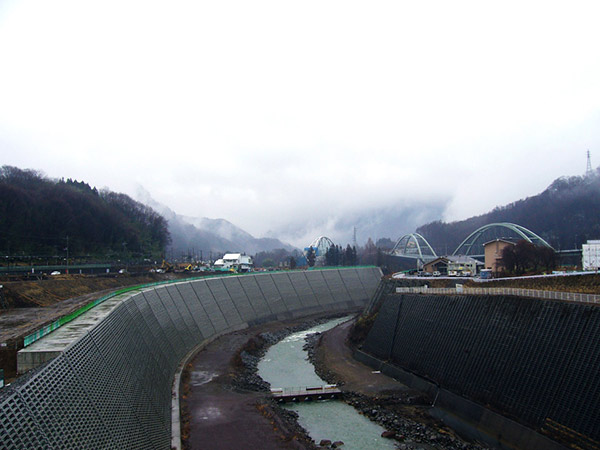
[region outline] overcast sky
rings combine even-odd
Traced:
[[[324,218],[415,201],[446,203],[441,220],[459,220],[540,192],[558,176],[584,174],[588,148],[594,167],[600,164],[600,2],[567,1],[422,1],[187,1],[0,1],[0,163],[39,170],[52,178],[69,177],[133,195],[138,185],[180,214],[227,219],[258,237],[312,217]]]

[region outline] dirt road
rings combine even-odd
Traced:
[[[342,391],[353,392],[366,395],[376,395],[383,392],[390,393],[395,392],[402,395],[409,393],[410,389],[401,383],[364,365],[353,358],[352,351],[346,343],[346,338],[353,322],[349,321],[336,327],[323,334],[317,347],[315,362],[318,369],[324,369],[330,372],[335,377],[330,381],[343,382]]]

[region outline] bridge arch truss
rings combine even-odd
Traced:
[[[475,257],[483,257],[484,253],[483,244],[495,239],[515,239],[523,240],[538,245],[546,246],[552,248],[545,240],[530,230],[517,224],[511,223],[491,223],[483,226],[474,231],[465,239],[462,242],[453,253],[453,255],[463,255]]]
[[[335,246],[331,239],[325,236],[320,236],[315,239],[311,243],[308,248],[312,247],[315,251],[317,257],[324,257],[330,247]]]
[[[391,255],[416,259],[422,262],[428,261],[437,258],[437,254],[436,253],[426,239],[418,233],[411,233],[403,236],[398,240],[393,248],[390,252]]]

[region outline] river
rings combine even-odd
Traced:
[[[299,415],[298,421],[301,426],[307,430],[311,437],[317,444],[323,439],[344,442],[343,450],[382,449],[393,449],[397,448],[392,441],[381,437],[383,428],[360,414],[354,408],[341,401],[333,400],[296,403],[286,403],[285,407],[294,411]],[[313,333],[326,331],[350,319],[346,317],[327,322],[304,331],[292,334],[270,348],[258,364],[258,372],[261,377],[270,384],[272,388],[280,388],[306,386],[317,386],[327,384],[315,373],[313,365],[307,360],[308,354],[303,348],[306,336]]]

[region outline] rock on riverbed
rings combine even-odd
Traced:
[[[343,400],[361,413],[379,424],[387,430],[387,437],[397,440],[400,448],[408,450],[413,449],[440,449],[473,450],[485,448],[477,444],[465,442],[442,423],[432,418],[428,413],[432,400],[423,394],[400,385],[401,389],[390,390],[387,384],[380,390],[368,395],[350,390],[344,377],[358,364],[350,357],[351,361],[347,364],[336,365],[335,371],[323,361],[329,360],[324,356],[328,352],[339,352],[339,348],[330,346],[333,339],[338,346],[346,340],[348,325],[343,325],[323,333],[315,333],[308,336],[304,348],[307,352],[317,374],[327,382],[341,386],[344,392]]]

